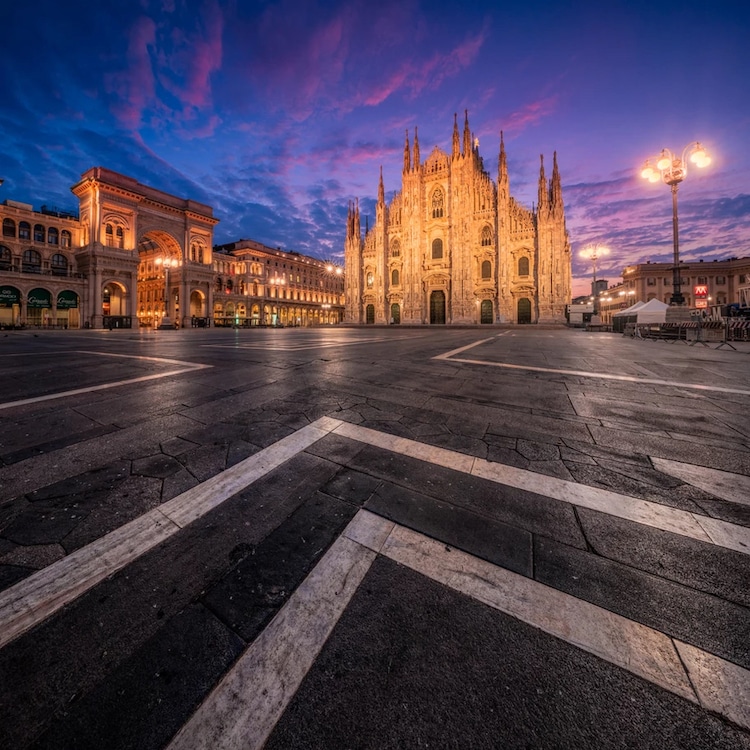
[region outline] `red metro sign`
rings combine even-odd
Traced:
[[[704,284],[702,285],[694,285],[694,294],[695,298],[704,298],[708,297],[708,286]]]

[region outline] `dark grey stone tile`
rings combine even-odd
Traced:
[[[534,575],[538,581],[677,638],[746,668],[750,668],[750,609],[709,594],[681,585],[617,562],[537,536],[534,541]]]
[[[532,559],[531,534],[527,531],[474,513],[464,508],[434,499],[396,485],[382,484],[364,506],[368,510],[488,561],[528,577],[532,575]]]
[[[364,473],[342,468],[334,477],[321,488],[322,492],[358,506],[362,506],[381,483],[380,480]]]
[[[746,584],[750,578],[750,556],[683,536],[666,532],[595,511],[579,508],[577,512],[588,542],[597,554],[626,565],[745,606],[750,606],[750,587]]]

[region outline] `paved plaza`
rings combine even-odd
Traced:
[[[337,750],[364,748],[670,748],[750,750],[750,342],[723,347],[641,340],[564,328],[391,328],[0,331],[0,749],[172,750],[246,748]]]

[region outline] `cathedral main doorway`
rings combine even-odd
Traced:
[[[481,302],[480,313],[480,324],[491,324],[493,321],[493,306],[491,300],[484,300]]]
[[[366,312],[366,324],[375,324],[375,309],[374,305],[370,304],[366,306],[365,314]]]
[[[446,306],[445,293],[441,290],[434,290],[430,296],[430,324],[446,324]]]
[[[531,301],[527,298],[522,298],[518,300],[517,309],[517,322],[520,324],[529,324],[532,322],[531,311]]]
[[[391,306],[391,324],[400,324],[401,320],[400,311],[400,307],[398,303],[393,303]]]

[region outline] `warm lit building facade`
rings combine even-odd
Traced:
[[[0,207],[0,326],[127,328],[139,326],[254,325],[303,325],[341,321],[343,314],[343,273],[322,261],[247,240],[213,248],[213,228],[218,222],[209,206],[195,201],[176,197],[99,166],[88,170],[71,190],[79,200],[79,216],[45,209],[34,211],[31,205],[7,200]]]
[[[543,162],[540,169],[537,206],[527,210],[511,196],[505,148],[501,134],[497,184],[484,169],[476,139],[472,138],[466,115],[462,139],[455,119],[451,154],[435,147],[423,163],[416,129],[412,147],[406,134],[401,189],[386,206],[382,173],[380,179],[374,226],[362,238],[359,204],[350,205],[345,246],[346,290],[346,321],[355,323],[454,324],[491,323],[564,323],[566,306],[571,300],[571,256],[556,154],[551,179],[546,180]]]

